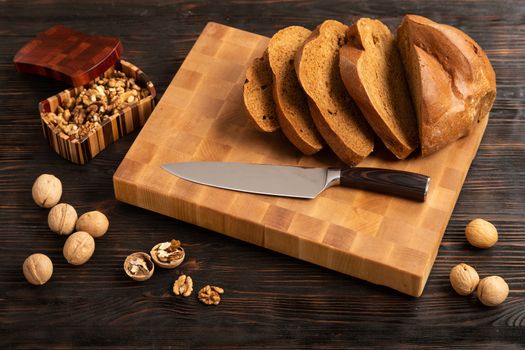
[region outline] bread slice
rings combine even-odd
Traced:
[[[323,146],[321,137],[314,124],[308,107],[307,98],[297,78],[294,66],[294,58],[298,49],[309,36],[311,31],[303,27],[297,26],[291,26],[278,31],[271,39],[268,47],[269,61],[273,74],[273,96],[276,108],[277,118],[283,132],[291,142],[303,153],[307,155],[313,154],[321,150]]]
[[[320,133],[338,157],[347,164],[354,165],[358,163],[372,152],[374,143],[373,135],[367,123],[347,92],[340,77],[339,66],[339,49],[345,42],[345,33],[349,27],[339,22],[334,20],[326,20],[316,28],[298,51],[295,58],[295,67],[298,78],[309,99],[308,101],[313,120]]]
[[[425,156],[435,152],[461,137],[467,135],[480,119],[488,115],[496,95],[495,73],[486,55],[476,42],[463,32],[451,26],[436,23],[424,17],[413,15],[406,15],[397,31],[397,41],[404,64],[418,120],[422,155]]]
[[[417,148],[419,142],[417,120],[413,107],[407,83],[405,78],[403,65],[398,51],[394,37],[386,25],[379,21],[367,18],[361,18],[348,29],[347,36],[348,43],[340,49],[340,69],[341,77],[347,90],[359,107],[369,124],[385,145],[397,158],[404,159]]]
[[[272,83],[273,79],[268,57],[268,53],[266,49],[262,57],[254,59],[252,65],[246,70],[246,80],[244,84],[244,89],[243,94],[245,107],[251,120],[257,129],[264,132],[273,132],[280,128],[279,126],[272,94]]]

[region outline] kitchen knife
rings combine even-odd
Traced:
[[[215,162],[181,162],[161,165],[163,169],[181,178],[197,183],[231,190],[269,195],[302,198],[314,198],[326,188],[336,185],[364,189],[403,197],[424,202],[429,186],[430,177],[420,174],[396,170],[373,168],[312,168],[258,164]]]

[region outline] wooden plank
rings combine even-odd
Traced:
[[[329,151],[313,157],[302,156],[279,134],[262,134],[254,130],[247,120],[241,98],[245,69],[252,59],[260,55],[268,42],[268,38],[211,22],[205,28],[168,88],[159,104],[114,175],[115,195],[119,200],[183,220],[243,240],[416,296],[421,295],[435,259],[444,232],[471,163],[475,155],[487,124],[488,117],[469,136],[426,158],[413,157],[399,162],[381,148],[359,165],[421,172],[432,177],[428,200],[423,204],[379,194],[344,188],[330,188],[317,199],[307,200],[251,195],[191,184],[168,174],[159,166],[166,162],[189,161],[234,161],[296,165],[311,164],[329,166],[339,165],[339,161]],[[247,202],[254,212],[246,209]]]

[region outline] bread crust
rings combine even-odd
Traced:
[[[410,94],[404,75],[404,70],[393,36],[388,28],[379,21],[366,18],[361,18],[349,28],[347,34],[348,42],[340,50],[340,69],[341,77],[347,90],[357,104],[370,125],[386,146],[397,158],[404,159],[416,149],[419,143],[416,116],[412,106]],[[373,44],[365,42],[365,35],[374,36],[374,41],[378,38],[378,44],[384,44],[380,41],[389,40],[386,55],[379,57],[372,57],[373,52],[368,52],[373,49],[367,46]],[[368,75],[374,74],[378,75],[389,73],[387,84],[376,87],[370,86],[367,81]],[[390,65],[398,77],[393,76],[392,72],[383,72],[374,64],[373,60],[382,60],[385,66]],[[377,93],[378,88],[392,97],[400,97],[388,99],[383,96],[383,101],[378,105],[374,105],[374,100],[378,103],[377,96],[371,97]],[[384,109],[389,108],[390,113]]]
[[[316,40],[322,40],[320,33],[332,25],[343,26],[341,23],[333,20],[327,20],[318,26],[305,41],[303,45],[297,52],[295,59],[295,69],[299,80],[308,97],[308,101],[312,117],[317,128],[325,140],[337,156],[344,162],[350,165],[356,165],[366,157],[373,151],[374,137],[372,132],[357,107],[348,94],[346,103],[345,118],[357,126],[355,138],[349,137],[343,133],[332,121],[332,117],[323,101],[315,100],[315,88],[323,85],[322,82],[318,82],[317,86],[309,86],[304,75],[303,70],[307,64],[304,59],[305,51],[309,49],[309,45],[314,45]],[[341,80],[340,84],[342,89],[345,89]],[[335,69],[339,70],[338,65]]]
[[[301,152],[306,155],[312,155],[320,151],[323,147],[322,140],[311,142],[311,140],[306,139],[302,137],[299,131],[296,127],[287,117],[281,106],[282,106],[281,96],[278,93],[277,89],[273,88],[273,93],[277,117],[280,127],[284,134],[291,143]]]
[[[289,67],[288,56],[292,54],[292,60],[298,47],[291,46],[287,46],[284,41],[291,40],[294,45],[298,39],[303,41],[310,35],[311,31],[303,27],[295,26],[290,26],[279,31],[271,38],[268,48],[270,66],[273,73],[273,96],[277,116],[281,129],[290,142],[296,146],[303,154],[308,155],[315,154],[323,148],[322,139],[314,125],[308,108],[306,95],[297,79],[293,65]],[[286,79],[292,79],[295,80],[286,86]],[[282,62],[283,58],[286,62],[284,67]],[[295,91],[286,91],[286,89],[292,89]]]
[[[259,131],[266,132],[274,132],[279,129],[279,124],[277,118],[275,105],[272,94],[272,81],[273,81],[271,69],[269,63],[268,53],[266,49],[261,57],[255,58],[250,66],[246,69],[246,80],[243,86],[243,100],[245,109],[251,122]]]
[[[452,142],[468,134],[481,119],[488,115],[496,95],[495,73],[485,53],[474,40],[460,30],[450,26],[436,23],[424,17],[413,15],[406,15],[397,31],[397,41],[406,69],[410,88],[418,118],[422,155],[426,156],[443,148]]]

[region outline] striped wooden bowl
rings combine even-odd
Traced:
[[[124,60],[119,60],[116,64],[105,72],[104,75],[109,75],[116,69],[123,71],[127,76],[135,78],[139,86],[147,87],[150,93],[147,97],[121,111],[120,114],[113,116],[107,120],[94,132],[84,138],[79,140],[60,133],[53,128],[44,120],[43,115],[49,112],[55,112],[63,99],[74,98],[82,90],[82,86],[66,90],[39,103],[39,109],[41,117],[43,132],[53,150],[64,158],[74,163],[83,165],[87,163],[110,144],[116,141],[121,137],[128,134],[144,125],[155,106],[156,92],[154,85],[148,77],[139,68]]]

